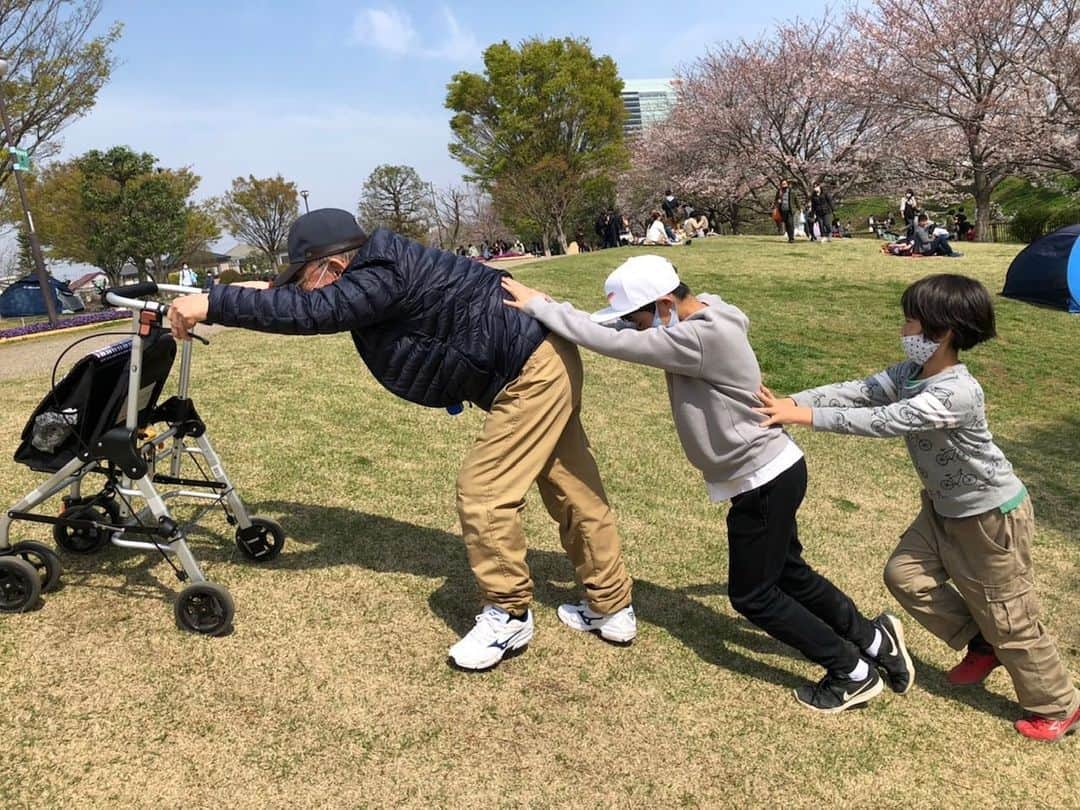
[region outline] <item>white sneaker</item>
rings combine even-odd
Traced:
[[[600,636],[606,640],[618,643],[630,643],[636,636],[636,619],[632,605],[610,614],[599,614],[590,609],[587,602],[583,600],[577,604],[565,604],[558,607],[557,615],[562,622],[573,629],[584,632],[598,632]]]
[[[528,611],[524,620],[513,619],[507,611],[493,605],[487,605],[476,618],[476,623],[473,629],[449,649],[449,657],[459,667],[472,670],[483,670],[495,666],[507,653],[525,647],[533,637],[534,627],[532,613]]]

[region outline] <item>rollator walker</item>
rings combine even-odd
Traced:
[[[236,544],[246,558],[261,563],[279,556],[285,536],[277,522],[249,514],[205,432],[205,426],[189,395],[193,340],[182,341],[177,395],[159,403],[178,349],[164,319],[169,305],[145,298],[162,293],[189,294],[202,290],[167,284],[143,283],[105,290],[103,298],[107,304],[132,310],[132,336],[82,357],[40,402],[24,428],[14,460],[51,477],[0,515],[0,612],[22,612],[36,607],[41,594],[56,589],[62,572],[60,557],[46,545],[31,541],[10,543],[11,525],[20,520],[52,525],[54,542],[66,553],[88,555],[111,545],[160,553],[181,582],[187,582],[174,603],[176,622],[184,630],[214,636],[231,630],[235,605],[226,587],[207,581],[186,542],[186,533],[209,511],[220,505],[230,525],[236,525]],[[174,498],[194,499],[205,505],[192,521],[182,525],[171,514],[167,502]],[[64,490],[63,509],[56,517],[31,511]]]

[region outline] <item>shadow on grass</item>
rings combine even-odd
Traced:
[[[1080,454],[1080,415],[1069,415],[1056,423],[1030,431],[1015,439],[1002,439],[999,434],[994,439],[1015,467],[1016,472],[1032,492],[1037,521],[1070,536],[1080,524],[1080,499],[1076,498],[1077,459]]]
[[[266,565],[281,570],[308,570],[353,565],[377,572],[404,573],[443,581],[428,597],[430,610],[460,636],[472,629],[477,599],[474,580],[459,535],[350,509],[284,501],[268,501],[249,505],[253,513],[279,517],[288,539],[284,555]],[[634,610],[642,621],[664,629],[708,663],[789,689],[805,683],[803,677],[772,665],[754,656],[779,656],[796,660],[799,654],[739,617],[727,616],[698,600],[727,594],[725,583],[697,584],[675,589],[637,578],[634,583]],[[124,597],[172,604],[182,586],[173,581],[158,555],[112,548],[95,555],[65,557],[64,584],[71,587],[89,587],[121,593]],[[572,566],[563,554],[545,550],[529,550],[528,557],[537,602],[552,608],[581,598],[578,589],[560,584],[574,579]],[[196,542],[192,550],[198,560],[259,567],[244,558],[229,539],[197,527],[188,533],[191,538],[207,538],[211,543]]]
[[[920,689],[937,697],[964,704],[977,710],[1011,722],[1022,714],[1018,704],[1000,695],[988,691],[981,685],[962,687],[956,687],[949,684],[946,679],[946,673],[913,655],[912,657],[916,672],[915,688]]]
[[[429,597],[431,611],[461,636],[472,628],[477,598],[474,579],[459,535],[343,508],[269,500],[252,506],[263,514],[278,515],[288,537],[304,549],[288,551],[271,565],[279,568],[299,570],[355,564],[378,572],[399,572],[445,580]],[[743,654],[740,649],[770,655],[793,657],[796,653],[740,619],[721,614],[692,597],[726,594],[726,587],[720,584],[673,589],[635,578],[634,589],[635,612],[642,621],[662,627],[707,662],[788,688],[805,682],[800,677]],[[529,550],[528,561],[535,585],[534,600],[551,608],[580,599],[579,590],[552,583],[573,580],[573,569],[563,554],[544,550]],[[230,554],[226,549],[208,554]]]

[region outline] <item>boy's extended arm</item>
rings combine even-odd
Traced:
[[[703,353],[700,340],[692,328],[650,329],[639,331],[632,329],[612,329],[592,321],[587,313],[577,310],[569,303],[557,303],[537,297],[528,301],[524,310],[560,336],[600,354],[627,361],[657,367],[673,373],[695,377],[702,377]]]
[[[899,366],[893,366],[866,379],[841,382],[809,389],[789,395],[798,405],[812,408],[833,407],[853,407],[862,408],[887,405],[898,401]]]
[[[348,270],[334,283],[309,292],[302,291],[294,284],[263,290],[216,284],[209,293],[208,320],[223,325],[281,334],[324,334],[351,330],[375,324],[394,316],[404,293],[403,275],[396,266],[389,265],[368,266]]]
[[[814,407],[812,414],[813,429],[818,430],[871,437],[896,437],[909,433],[966,426],[978,418],[972,392],[965,388],[934,384],[914,397],[879,407]]]

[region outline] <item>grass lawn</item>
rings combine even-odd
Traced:
[[[585,422],[619,521],[639,619],[638,641],[622,649],[560,627],[554,608],[577,595],[555,529],[534,492],[525,515],[537,588],[536,635],[528,651],[484,675],[465,675],[446,666],[446,649],[472,625],[476,594],[457,531],[455,473],[484,416],[476,408],[456,417],[397,401],[370,378],[345,335],[286,339],[231,330],[196,348],[195,398],[230,474],[254,511],[279,519],[290,538],[281,559],[263,568],[244,562],[222,517],[211,517],[191,543],[209,578],[229,587],[237,603],[236,632],[215,640],[184,634],[173,627],[171,603],[179,585],[162,561],[113,548],[91,558],[66,556],[65,585],[32,614],[0,616],[0,662],[7,676],[0,717],[0,799],[13,806],[318,807],[785,807],[1075,806],[1080,783],[1078,738],[1053,746],[1025,741],[1010,726],[1019,713],[1007,675],[998,669],[982,689],[952,690],[942,675],[958,656],[910,620],[904,623],[918,671],[916,687],[903,699],[887,692],[863,710],[822,718],[797,706],[790,691],[820,671],[734,614],[726,598],[725,506],[711,504],[673,434],[662,373],[586,354]],[[966,245],[963,260],[884,258],[869,240],[790,245],[770,238],[728,236],[669,253],[694,290],[715,292],[746,310],[766,381],[779,392],[874,372],[899,359],[900,292],[920,275],[949,270],[978,276],[996,293],[1018,245]],[[992,428],[1034,497],[1040,524],[1034,554],[1045,616],[1074,675],[1080,671],[1079,527],[1080,523],[1080,318],[998,298],[999,338],[965,358],[986,389]],[[902,444],[796,431],[812,476],[800,528],[808,559],[852,595],[867,614],[898,609],[880,581],[883,563],[917,509],[918,483]],[[538,263],[514,271],[521,280],[590,309],[601,307],[603,278],[621,259],[644,249],[622,249]],[[3,453],[12,453],[24,420],[47,389],[46,373],[0,381]],[[12,503],[41,479],[9,461],[0,467],[0,504]],[[12,539],[48,537],[41,527],[24,524]]]

